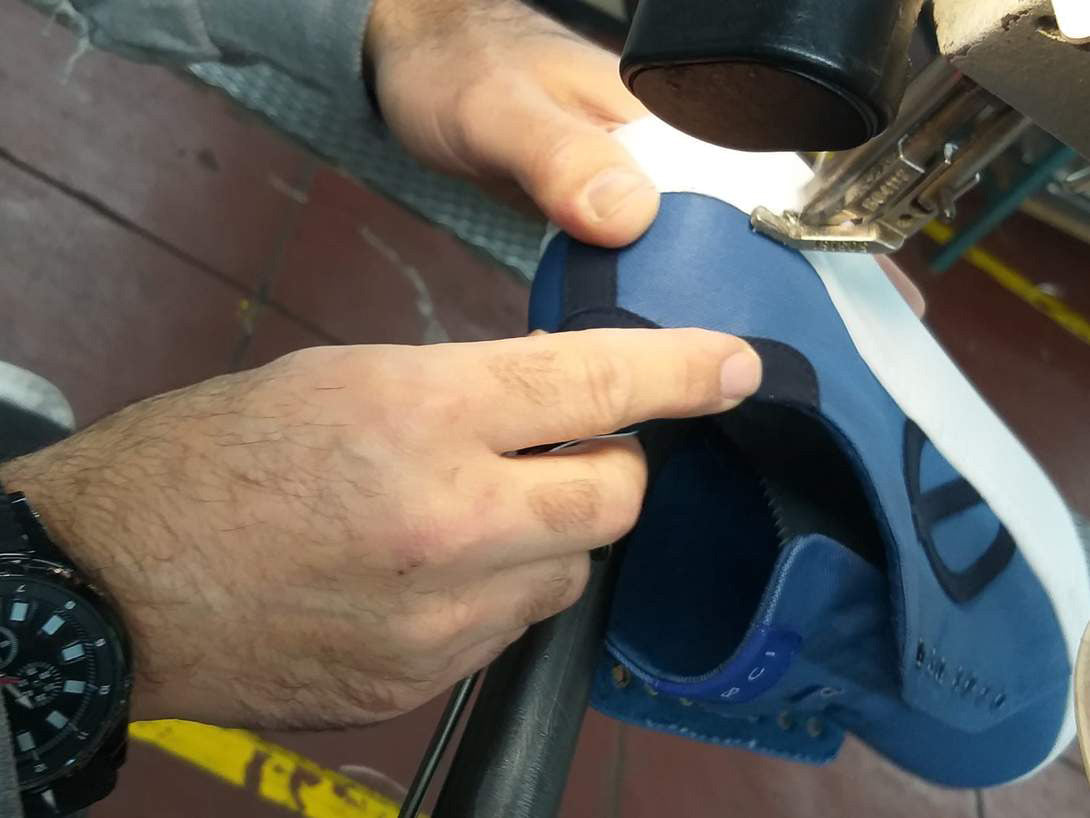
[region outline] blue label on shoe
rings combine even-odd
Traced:
[[[683,682],[673,682],[657,679],[650,680],[649,684],[655,689],[667,694],[690,699],[712,700],[724,703],[742,703],[751,701],[772,688],[785,674],[802,642],[801,637],[794,632],[765,626],[756,626],[731,661],[709,676],[698,680]]]

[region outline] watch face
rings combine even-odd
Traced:
[[[56,583],[30,577],[0,577],[0,690],[8,715],[21,785],[25,787],[43,783],[65,774],[97,749],[127,696],[126,673],[118,635],[88,599]]]

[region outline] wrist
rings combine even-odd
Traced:
[[[78,497],[62,458],[58,458],[53,450],[66,444],[61,444],[0,464],[0,483],[8,493],[19,491],[25,495],[53,540],[66,556],[82,570],[92,571],[99,562],[78,532],[80,527],[75,519],[74,508]]]
[[[103,479],[103,465],[93,462],[94,456],[78,435],[38,452],[0,464],[0,483],[5,491],[22,493],[46,530],[50,540],[75,567],[82,578],[92,584],[122,623],[136,651],[143,647],[137,633],[143,632],[139,615],[145,608],[137,594],[131,593],[137,584],[125,577],[131,553],[118,534],[127,528],[109,481]],[[146,718],[147,684],[137,684],[140,695],[132,697],[132,710],[135,718]],[[137,657],[142,665],[145,657]]]
[[[29,747],[20,744],[14,757],[24,805],[28,814],[67,814],[79,811],[109,795],[124,758],[133,684],[131,639],[119,610],[85,569],[87,552],[71,546],[77,539],[66,535],[64,544],[56,532],[68,529],[68,508],[50,462],[54,454],[48,449],[0,465],[0,479],[11,498],[3,503],[2,538],[6,545],[1,581],[7,615],[4,625],[9,647],[4,657],[9,720],[31,738]],[[49,744],[34,745],[34,736],[50,735]],[[58,700],[62,680],[67,695]]]
[[[432,41],[448,41],[454,31],[464,28],[471,31],[493,17],[501,18],[507,27],[521,20],[538,26],[549,19],[533,11],[518,0],[374,0],[365,34],[363,50],[364,58],[374,63],[391,54]]]
[[[127,555],[133,554],[118,533],[125,530],[123,513],[102,467],[82,439],[84,433],[32,454],[0,464],[0,483],[6,492],[19,492],[24,495],[48,534],[50,540],[85,579],[104,595],[124,622],[131,625],[134,599],[126,592],[133,584],[125,579]]]

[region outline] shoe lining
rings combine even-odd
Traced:
[[[884,568],[885,552],[879,527],[853,465],[826,424],[803,410],[753,401],[728,414],[713,418],[656,424],[644,436],[653,479],[642,521],[629,539],[615,599],[611,635],[613,642],[648,671],[681,678],[701,676],[714,670],[738,648],[762,599],[782,546],[798,535],[820,533],[837,540],[880,568]]]

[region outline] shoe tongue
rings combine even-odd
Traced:
[[[789,482],[780,479],[776,476],[764,475],[761,479],[761,486],[773,517],[781,548],[785,548],[805,536],[822,530],[821,516],[815,509],[812,503],[807,502],[793,487]]]
[[[879,568],[885,568],[885,545],[864,488],[850,459],[838,443],[832,430],[817,416],[794,407],[754,401],[717,419],[718,428],[742,451],[757,473],[782,546],[798,537],[820,533],[854,551]]]

